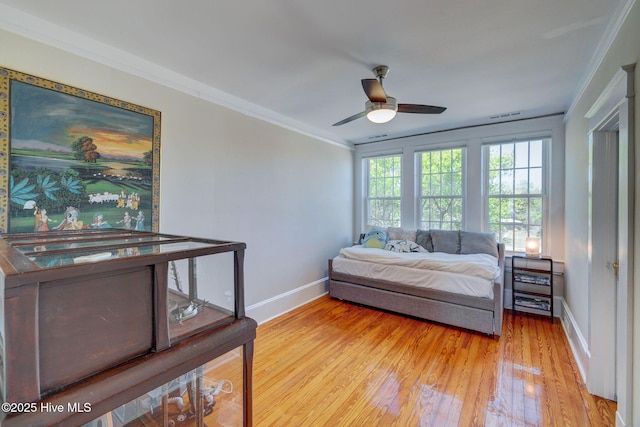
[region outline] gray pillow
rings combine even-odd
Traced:
[[[453,254],[460,254],[460,232],[457,230],[430,230],[433,246],[433,252],[443,252]]]
[[[499,256],[498,251],[497,244],[493,233],[484,233],[476,232],[460,231],[460,253],[463,254],[485,253],[497,257]]]
[[[416,238],[415,242],[422,247],[428,251],[433,253],[433,245],[431,235],[429,230],[418,229],[416,233]]]

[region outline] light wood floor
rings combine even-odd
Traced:
[[[339,301],[326,296],[258,327],[255,348],[253,387],[253,417],[255,426],[566,426],[614,426],[615,403],[589,394],[581,379],[559,321],[552,323],[547,319],[524,314],[513,315],[506,309],[502,336],[498,339],[460,329],[414,319]]]

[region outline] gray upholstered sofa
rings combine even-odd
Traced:
[[[379,279],[368,273],[368,277],[357,274],[334,271],[334,260],[339,257],[329,260],[329,294],[335,298],[433,321],[497,336],[501,335],[503,313],[504,265],[505,256],[503,244],[496,243],[493,234],[461,231],[425,230],[410,230],[398,228],[386,228],[389,238],[394,241],[401,240],[413,241],[429,252],[459,254],[488,253],[497,259],[499,271],[496,278],[488,281],[486,286],[493,287],[492,297],[483,297],[460,294],[453,291],[427,288],[400,283],[387,279]],[[449,280],[454,281],[455,277],[444,275],[437,276],[437,280]]]

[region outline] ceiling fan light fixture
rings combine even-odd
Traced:
[[[372,122],[382,124],[380,123],[385,123],[391,120],[395,117],[397,110],[397,100],[392,97],[387,97],[387,102],[375,102],[367,101],[365,104],[365,110],[367,118]]]

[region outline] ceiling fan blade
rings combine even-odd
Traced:
[[[430,114],[440,114],[446,110],[446,107],[435,106],[415,104],[398,104],[397,112],[407,113]]]
[[[350,122],[365,116],[366,114],[366,112],[364,111],[344,119],[338,122],[333,124],[332,126],[339,126]]]
[[[376,79],[361,79],[362,86],[367,96],[371,102],[386,102],[387,97],[385,92],[380,82]]]
[[[398,104],[398,112],[406,113],[429,114],[439,114],[445,111],[446,107],[416,104]]]

